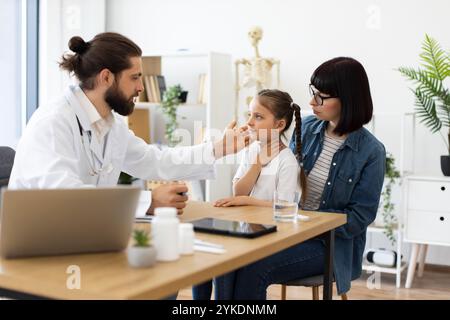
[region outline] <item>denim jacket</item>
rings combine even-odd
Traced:
[[[320,206],[318,211],[347,214],[347,223],[335,230],[334,274],[339,294],[345,293],[350,289],[351,281],[361,276],[363,255],[365,246],[367,228],[375,219],[380,199],[381,192],[384,180],[386,155],[384,146],[364,127],[354,132],[350,133],[345,141],[335,154],[332,161],[328,178],[330,185],[326,184],[323,192]],[[326,126],[327,122],[320,120],[313,116],[309,116],[302,120],[302,145],[303,165],[306,175],[311,171],[322,150]],[[295,132],[290,143],[290,148],[294,151],[296,145]]]

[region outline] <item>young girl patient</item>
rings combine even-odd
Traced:
[[[303,170],[298,168],[301,161],[301,126],[300,107],[294,103],[291,97],[288,93],[277,90],[265,90],[259,92],[249,105],[249,117],[247,125],[254,142],[246,149],[241,163],[233,180],[233,197],[216,201],[215,206],[222,207],[250,205],[271,207],[274,191],[281,193],[299,191],[299,185],[304,191],[306,179]],[[295,154],[283,143],[281,138],[292,123],[295,114],[295,131],[297,142]],[[213,284],[209,281],[193,287],[193,299],[210,299]],[[216,282],[216,290],[224,290],[218,287]],[[302,192],[302,199],[306,193]]]

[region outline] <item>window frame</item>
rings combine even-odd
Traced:
[[[22,131],[31,116],[37,108],[39,99],[39,24],[39,0],[22,0],[22,19],[21,23],[22,27],[22,81],[23,85],[21,89],[22,93]]]

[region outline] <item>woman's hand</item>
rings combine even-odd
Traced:
[[[216,207],[221,207],[240,206],[251,205],[252,203],[252,198],[249,196],[236,196],[234,197],[226,198],[218,200],[214,203],[215,208]]]

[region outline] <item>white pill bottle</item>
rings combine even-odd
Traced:
[[[193,224],[189,223],[181,223],[179,226],[179,251],[181,255],[190,255],[194,254],[194,239],[195,237],[193,228]]]
[[[152,234],[153,244],[155,247],[157,252],[156,261],[176,261],[179,257],[179,220],[177,216],[177,211],[175,208],[167,207],[163,207],[159,208],[156,208],[154,213],[155,217],[152,221]]]

